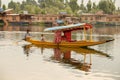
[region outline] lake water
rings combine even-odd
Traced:
[[[21,41],[25,33],[26,32],[4,31],[6,32],[1,31],[0,34],[0,80],[120,80],[120,26],[115,26],[117,27],[102,27],[94,28],[93,33],[93,40],[97,40],[116,39],[112,42],[111,42],[99,45],[88,47],[90,48],[81,48],[77,49],[73,48],[74,49],[68,48],[48,48],[38,47],[30,44],[24,41]],[[53,40],[53,33],[44,33],[47,41]],[[32,35],[34,39],[40,39],[40,36],[41,32],[31,32]],[[78,40],[82,38],[80,34],[75,34],[75,32],[72,36],[73,39],[77,39]]]

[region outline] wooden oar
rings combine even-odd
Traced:
[[[18,40],[20,41],[16,41],[15,44],[17,44],[22,41],[24,40]]]
[[[21,40],[14,43],[16,44],[19,45],[17,44],[22,45],[26,45],[31,44],[31,43],[24,40]],[[22,43],[19,43],[20,42]]]
[[[20,42],[25,41],[25,39],[21,39],[21,40],[14,42],[17,44]]]

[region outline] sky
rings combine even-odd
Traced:
[[[1,0],[2,1],[2,4],[6,4],[7,5],[11,0]],[[116,0],[116,4],[115,3],[116,7],[120,7],[120,0]],[[98,3],[100,0],[91,0],[92,2]],[[12,0],[16,2],[20,2],[23,1],[23,0]],[[84,0],[84,4],[86,4],[88,2],[88,0]],[[80,4],[81,3],[81,0],[78,0],[78,4]],[[25,0],[24,0],[25,1]],[[37,1],[37,0],[36,1]]]

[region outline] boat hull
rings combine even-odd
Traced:
[[[38,40],[28,39],[27,41],[35,45],[40,46],[51,46],[55,47],[53,46],[66,47],[81,47],[92,46],[101,44],[109,42],[114,40],[115,39],[110,40],[98,41],[83,41],[69,42],[62,42],[58,44],[57,44],[53,42],[40,41]]]

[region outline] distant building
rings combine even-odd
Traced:
[[[1,30],[8,30],[12,31],[13,30],[18,30],[16,31],[21,30],[26,30],[28,28],[32,28],[28,26],[31,25],[35,25],[33,24],[37,25],[36,24],[38,25],[39,23],[39,26],[51,27],[54,26],[55,22],[60,19],[62,19],[64,22],[71,21],[74,23],[78,21],[79,18],[75,17],[71,15],[69,15],[65,12],[61,12],[61,13],[57,15],[53,15],[47,14],[46,15],[40,14],[38,15],[28,14],[25,10],[23,14],[15,14],[11,11],[13,11],[12,9],[8,9],[6,10],[1,12],[0,19],[3,24],[3,22],[5,23],[3,29],[0,29]],[[31,29],[36,31],[37,30],[39,29],[37,29],[35,30],[34,28]],[[16,26],[25,26],[23,27],[18,27]],[[9,28],[8,26],[9,23]],[[25,27],[26,26],[28,27]]]
[[[99,12],[95,14],[88,13],[84,13],[80,15],[80,21],[83,22],[95,23],[99,23],[112,24],[119,24],[120,22],[120,15],[114,15],[104,14],[101,12]]]

